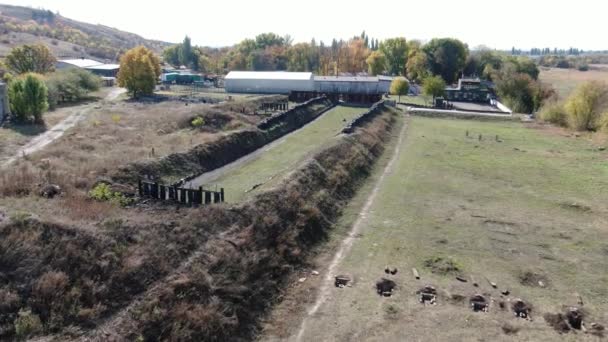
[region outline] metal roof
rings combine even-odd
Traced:
[[[102,65],[97,65],[86,67],[85,67],[86,69],[99,70],[115,70],[120,68],[120,65],[118,64],[100,64]]]
[[[76,66],[77,67],[83,68],[101,65],[104,63],[97,61],[89,59],[83,59],[85,58],[81,59],[68,59],[58,61],[60,62]]]
[[[339,82],[377,82],[379,81],[378,77],[362,76],[315,76],[314,80],[316,81]]]
[[[265,80],[304,80],[308,81],[311,80],[313,76],[311,72],[296,72],[274,71],[265,72],[247,71],[232,71],[227,74],[225,78],[226,80],[233,79]]]

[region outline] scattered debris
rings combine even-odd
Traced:
[[[43,186],[42,186],[39,192],[40,196],[42,197],[51,199],[61,194],[62,191],[60,186],[59,186],[55,184],[48,184]]]
[[[549,282],[547,277],[541,274],[530,271],[526,271],[519,274],[519,279],[521,284],[526,286],[535,287],[539,287],[544,288],[548,286]]]
[[[382,296],[389,297],[392,295],[392,292],[396,286],[396,284],[394,281],[384,278],[381,279],[381,280],[376,283],[376,289],[378,294]]]
[[[305,277],[303,277],[299,279],[298,282],[301,283],[305,282],[307,278]]]
[[[501,294],[505,296],[508,296],[510,293],[511,292],[507,289],[506,289],[502,291],[501,290]]]
[[[393,268],[390,272],[391,275],[393,275],[397,274],[398,271],[397,268]]]
[[[352,279],[348,276],[344,275],[339,275],[335,277],[335,286],[339,288],[342,288],[348,285],[351,280]]]
[[[548,324],[556,330],[560,334],[569,332],[571,330],[570,327],[566,321],[565,317],[563,314],[559,313],[555,314],[550,313],[546,313],[542,316]]]
[[[434,287],[430,285],[426,285],[426,286],[418,290],[417,292],[420,296],[419,299],[420,303],[425,304],[435,305],[436,303],[437,292],[435,288],[436,287]]]
[[[522,318],[525,319],[530,319],[530,313],[532,310],[530,306],[525,302],[521,299],[517,299],[513,302],[512,307],[512,309],[516,317]]]
[[[416,268],[412,268],[413,276],[414,274],[415,279],[420,279],[420,276],[418,270]]]
[[[591,211],[591,207],[588,206],[580,203],[573,202],[571,203],[564,202],[560,203],[561,208],[570,209],[583,212],[589,212]]]
[[[485,277],[486,281],[490,284],[492,288],[497,288],[497,284],[489,279],[488,277]]]
[[[566,333],[573,329],[587,331],[584,322],[585,312],[577,307],[567,307],[564,313],[558,313],[554,314],[550,313],[546,313],[543,317],[547,323],[560,333]],[[603,335],[603,326],[596,323],[591,325],[592,330],[591,333],[594,334],[598,333]]]
[[[478,287],[479,285],[475,279],[473,275],[470,275],[471,282],[474,287]]]
[[[319,275],[319,272],[315,270],[314,269],[311,273],[311,274],[317,276],[315,275]]]
[[[457,276],[456,278],[457,280],[465,283],[469,281],[467,279],[463,277]]]
[[[575,297],[576,295],[578,305],[579,305],[583,306],[584,304],[582,297],[579,293],[575,293]]]
[[[470,303],[472,308],[474,312],[478,312],[480,311],[484,312],[488,312],[489,307],[489,303],[488,302],[484,296],[480,294],[476,294],[470,298]]]

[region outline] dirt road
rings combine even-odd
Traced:
[[[93,104],[87,104],[82,106],[81,110],[77,111],[60,122],[42,134],[33,139],[25,145],[18,149],[16,153],[0,166],[4,167],[8,166],[24,155],[28,155],[36,152],[40,150],[62,136],[67,130],[73,127],[86,116],[86,114],[92,110],[96,104],[92,103]],[[115,88],[103,99],[106,101],[112,101],[127,91],[123,88]]]

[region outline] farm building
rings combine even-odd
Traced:
[[[289,94],[294,91],[310,92],[314,91],[314,81],[313,74],[309,72],[284,72],[280,71],[272,72],[233,71],[232,71],[225,76],[224,85],[227,92],[232,93],[247,93],[270,94]]]
[[[56,65],[57,69],[75,68],[80,68],[88,70],[97,75],[104,77],[116,77],[119,71],[120,65],[116,64],[106,64],[98,61],[82,58],[77,59],[71,59],[59,60]]]
[[[463,78],[458,81],[458,87],[446,87],[445,91],[446,99],[450,101],[475,102],[480,102],[487,103],[496,98],[493,87],[491,83],[483,81],[478,78]]]

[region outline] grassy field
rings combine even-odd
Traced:
[[[219,178],[211,179],[208,186],[218,185],[224,188],[226,192],[226,201],[231,202],[239,201],[248,194],[254,194],[274,184],[290,171],[295,169],[297,164],[309,154],[320,147],[325,147],[331,143],[348,121],[365,111],[364,108],[336,107],[328,112],[318,119],[292,134],[264,148],[258,156],[220,175]]]
[[[608,323],[608,265],[605,261],[608,250],[608,152],[600,150],[586,139],[559,135],[552,131],[524,126],[519,123],[478,122],[414,117],[409,123],[408,133],[394,165],[380,185],[378,195],[365,216],[361,230],[350,251],[338,266],[338,273],[351,275],[354,279],[352,287],[332,288],[329,298],[309,320],[301,340],[349,341],[353,340],[394,341],[514,340],[553,341],[561,337],[545,321],[543,314],[563,312],[565,305],[577,305],[579,293],[584,302],[585,322]],[[416,291],[427,284],[435,286],[438,292],[438,305],[425,306],[419,303]],[[520,297],[532,306],[531,321],[515,317],[509,301]],[[383,277],[394,280],[398,286],[392,297],[376,295],[375,283]],[[478,293],[491,300],[488,313],[472,312],[468,298]],[[348,215],[354,208],[348,208],[337,224],[335,239],[342,240],[345,231],[359,215]],[[562,335],[561,340],[598,340],[595,336],[578,331]],[[456,276],[477,280],[479,287],[456,280]],[[384,274],[387,265],[400,271],[394,276]],[[420,281],[412,276],[411,267],[416,267],[422,276]],[[302,294],[304,302],[310,302],[311,291]],[[498,289],[492,289],[485,277],[498,284]],[[352,205],[359,209],[363,206],[361,201],[353,201]],[[292,327],[289,336],[297,333],[299,327]],[[509,296],[502,296],[499,291],[510,290]]]
[[[585,72],[574,69],[546,68],[541,68],[541,72],[539,78],[541,81],[552,85],[556,90],[561,99],[565,99],[577,86],[587,81],[596,80],[608,82],[608,68],[599,68],[597,67]]]

